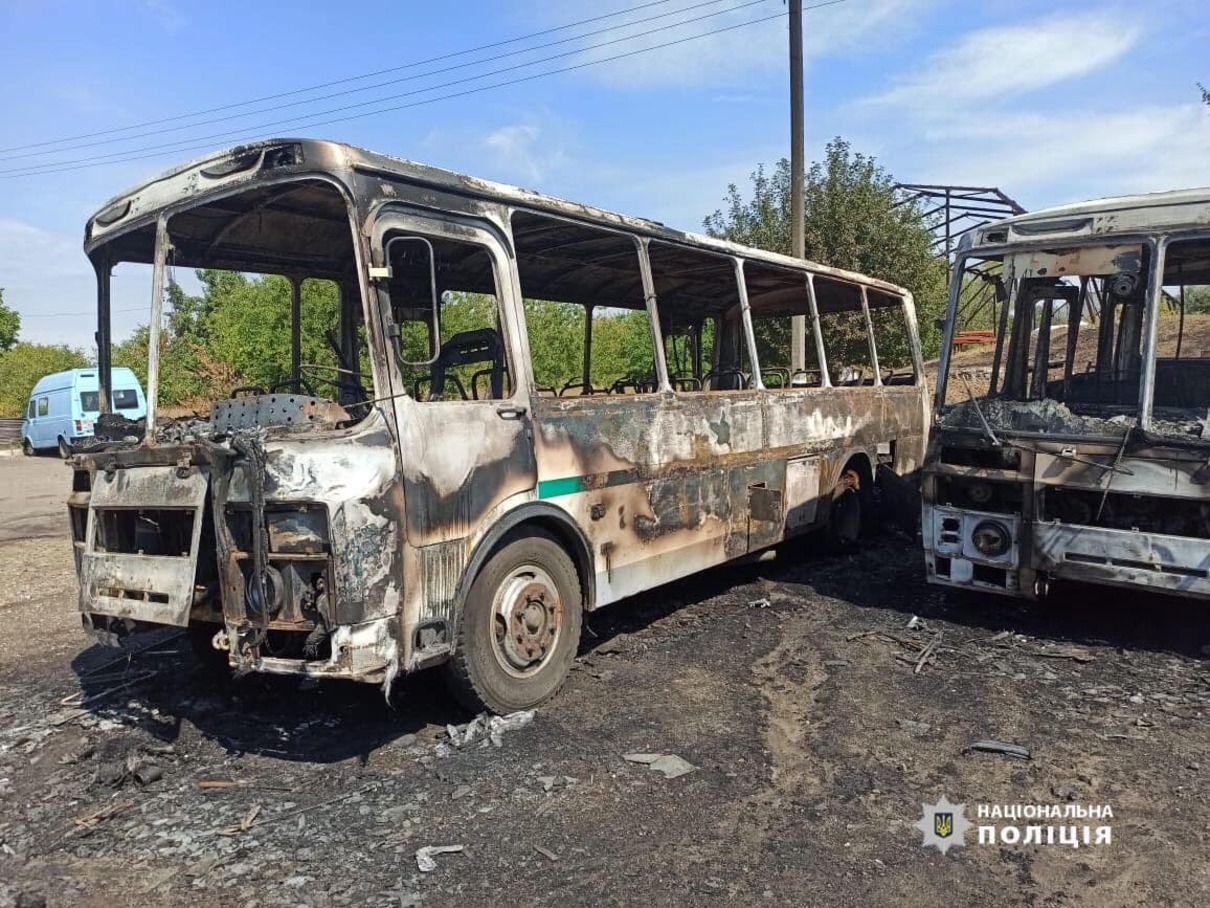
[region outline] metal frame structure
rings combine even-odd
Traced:
[[[943,257],[951,268],[956,238],[968,230],[995,220],[1025,213],[1026,209],[997,187],[980,187],[927,184],[896,183],[894,188],[900,196],[895,205],[917,204],[934,237],[930,247],[938,257]],[[991,313],[990,326],[997,325],[997,300],[994,280],[988,274],[988,279],[964,288],[960,305],[960,324],[967,324],[981,310],[988,306]]]
[[[938,255],[950,256],[953,250],[954,240],[965,231],[990,221],[1026,213],[1026,209],[998,188],[924,184],[897,183],[894,188],[902,195],[895,205],[919,202],[924,217],[930,225],[934,238],[931,249]]]

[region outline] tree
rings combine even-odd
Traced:
[[[159,403],[167,406],[192,405],[213,396],[212,391],[225,393],[223,389],[213,388],[209,371],[206,367],[205,350],[201,345],[168,332],[163,332],[160,342]],[[125,340],[112,346],[111,362],[114,367],[129,367],[136,375],[141,385],[146,389],[150,333],[147,326],[140,326]],[[226,388],[226,392],[238,384],[237,380]]]
[[[39,379],[46,375],[70,369],[87,367],[91,363],[82,351],[62,345],[44,345],[21,342],[0,355],[0,416],[16,417],[23,413],[33,388]]]
[[[227,375],[238,383],[269,388],[289,378],[290,362],[291,289],[288,279],[276,275],[256,276],[203,268],[195,273],[202,285],[201,295],[189,295],[175,283],[168,286],[168,329],[161,355],[161,397],[167,402],[182,402],[196,396],[226,396],[231,387],[205,388],[202,376]],[[339,297],[337,287],[331,281],[305,280],[301,292],[301,325],[302,363],[333,367],[337,365],[329,338],[335,339],[339,320]],[[138,356],[145,356],[147,341],[144,336]],[[172,365],[177,367],[176,382],[170,382]],[[335,372],[315,372],[336,378]]]
[[[933,321],[944,313],[948,268],[930,251],[931,235],[922,212],[913,204],[897,204],[893,178],[873,158],[853,151],[847,141],[837,137],[828,144],[823,162],[815,162],[807,173],[804,187],[805,257],[827,265],[848,269],[899,284],[913,293],[926,358],[936,354],[941,342]],[[762,164],[751,176],[751,198],[745,198],[734,184],[728,187],[724,206],[703,221],[710,235],[777,252],[790,253],[790,171],[788,159],[782,158],[769,174]]]
[[[16,311],[4,304],[3,299],[3,289],[0,287],[0,353],[10,350],[16,344],[20,326],[20,316]]]

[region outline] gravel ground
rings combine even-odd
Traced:
[[[0,542],[0,609],[8,632],[0,641],[0,905],[458,905],[491,901],[536,904],[905,904],[1010,904],[1203,905],[1210,903],[1210,816],[1205,782],[1210,768],[1210,621],[1197,603],[1059,589],[1043,607],[987,598],[949,598],[923,584],[917,541],[886,535],[852,557],[787,556],[774,562],[720,569],[592,615],[571,680],[527,725],[459,745],[470,720],[428,675],[399,684],[389,707],[377,688],[254,677],[237,681],[207,672],[172,633],[138,639],[127,654],[86,646],[76,620],[70,547],[65,538]],[[1109,804],[1113,809],[1113,844],[1090,847],[978,845],[973,830],[945,855],[921,845],[921,805],[944,795],[973,814],[975,804]],[[674,778],[625,757],[635,753],[677,755],[695,768]],[[1030,761],[967,750],[979,738],[1013,742],[1031,749]],[[434,855],[435,870],[418,869],[418,849],[456,844],[462,851]]]
[[[56,536],[67,533],[66,495],[70,485],[70,474],[64,462],[56,456],[27,457],[5,451],[0,457],[0,542],[26,538]]]

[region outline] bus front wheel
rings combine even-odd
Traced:
[[[543,530],[531,529],[506,541],[489,559],[472,584],[459,623],[455,652],[446,666],[447,681],[454,696],[469,709],[477,712],[486,709],[501,715],[533,707],[552,697],[564,683],[578,648],[582,615],[582,591],[575,565],[559,543]]]

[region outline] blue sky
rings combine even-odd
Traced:
[[[814,159],[830,137],[841,134],[904,181],[997,185],[1030,209],[1095,196],[1210,184],[1210,108],[1201,105],[1195,82],[1210,82],[1210,21],[1205,0],[1155,0],[1146,4],[1004,0],[847,0],[806,14],[808,158]],[[438,4],[362,1],[357,4],[159,0],[0,0],[0,58],[5,59],[0,148],[127,126],[406,64],[636,6],[644,0],[450,0]],[[744,183],[752,168],[788,153],[785,18],[543,79],[332,125],[284,124],[268,133],[332,138],[694,229],[719,203],[729,182]],[[180,142],[159,156],[49,175],[0,179],[0,287],[24,317],[25,339],[91,345],[92,274],[80,246],[85,219],[105,199],[160,170],[213,148],[266,134],[259,124],[389,94],[407,92],[568,51],[560,60],[516,70],[513,76],[579,63],[782,12],[783,0],[765,0],[728,12],[746,0],[670,0],[623,16],[544,35],[542,43],[613,26],[612,31],[539,51],[313,104],[112,144],[21,158],[0,151],[0,170]],[[332,89],[349,89],[519,49],[515,44]],[[116,309],[146,307],[147,283],[129,278],[116,286]],[[135,310],[114,317],[118,338],[145,319]],[[721,14],[676,28],[662,27],[712,12]],[[663,17],[627,29],[618,23],[653,16]],[[609,48],[582,51],[583,45],[617,39]],[[435,94],[415,93],[393,103],[422,100]]]

